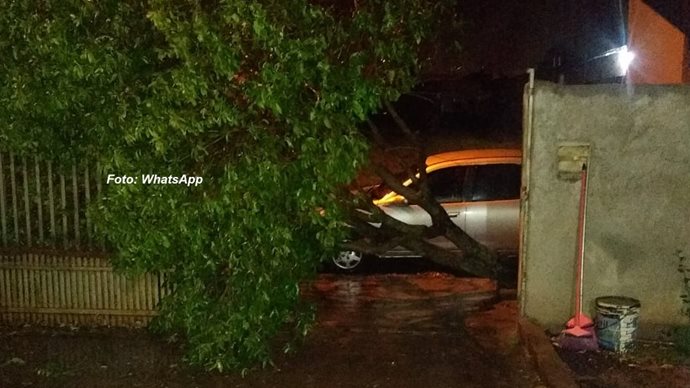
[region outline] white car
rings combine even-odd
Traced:
[[[455,224],[464,230],[472,238],[503,256],[517,256],[519,243],[519,221],[521,174],[521,149],[482,149],[449,152],[433,155],[427,158],[427,183],[430,190],[449,215]],[[407,204],[404,198],[394,192],[390,192],[373,202],[387,214],[405,223],[416,225],[431,225],[431,216],[418,206]],[[363,259],[363,254],[355,251],[343,251],[332,260],[339,269],[351,270],[357,267]],[[380,257],[417,257],[420,255],[400,246],[384,253]],[[439,246],[452,250],[457,249],[454,244],[444,237],[438,237],[429,241]],[[403,183],[409,186],[413,182],[409,180]]]

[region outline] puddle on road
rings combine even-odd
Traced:
[[[331,327],[345,327],[356,330],[396,331],[405,332],[456,331],[462,328],[462,315],[468,312],[479,310],[493,303],[496,296],[496,287],[494,282],[488,279],[474,278],[462,278],[440,273],[426,273],[409,275],[373,275],[351,276],[322,275],[303,289],[304,295],[318,305],[318,321],[320,325]]]
[[[355,298],[359,300],[392,300],[415,299],[428,299],[449,296],[482,293],[495,293],[496,289],[495,282],[485,278],[462,278],[447,274],[435,273],[423,273],[425,274],[403,275],[396,274],[378,275],[344,276],[332,275],[320,275],[305,291],[309,294],[314,294],[326,299],[340,299],[344,301],[350,298]]]

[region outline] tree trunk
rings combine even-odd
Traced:
[[[414,183],[414,187],[404,185],[399,178],[385,166],[377,164],[373,165],[373,170],[391,190],[402,196],[411,204],[417,205],[430,215],[432,222],[431,226],[406,224],[388,215],[372,203],[371,198],[359,198],[358,206],[351,206],[352,224],[359,238],[345,244],[346,248],[370,254],[381,254],[400,245],[434,262],[453,269],[467,272],[478,276],[495,278],[497,266],[497,255],[473,239],[453,222],[443,207],[433,196],[426,183],[426,151],[416,135],[399,115],[392,105],[386,104],[387,111],[402,133],[410,148],[416,150],[416,154],[408,174]],[[373,122],[368,121],[371,139],[384,151],[391,148]],[[443,236],[452,242],[458,249],[451,251],[429,243],[430,238]],[[377,228],[372,223],[381,224]]]

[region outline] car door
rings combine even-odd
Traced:
[[[463,197],[465,182],[467,175],[467,166],[454,166],[430,172],[427,179],[428,186],[435,199],[439,202],[446,211],[453,222],[460,228],[465,229],[466,209],[466,203]],[[444,237],[438,237],[431,240],[432,243],[448,249],[456,249],[455,245]]]
[[[468,171],[467,180],[465,219],[465,229],[469,235],[479,242],[496,251],[508,253],[517,253],[519,242],[519,220],[521,169],[519,164],[509,164],[492,164],[472,166]]]

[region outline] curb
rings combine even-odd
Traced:
[[[522,345],[525,347],[538,373],[542,380],[547,386],[555,388],[579,388],[572,372],[560,358],[554,349],[551,342],[541,327],[525,318],[518,318],[518,329]]]

